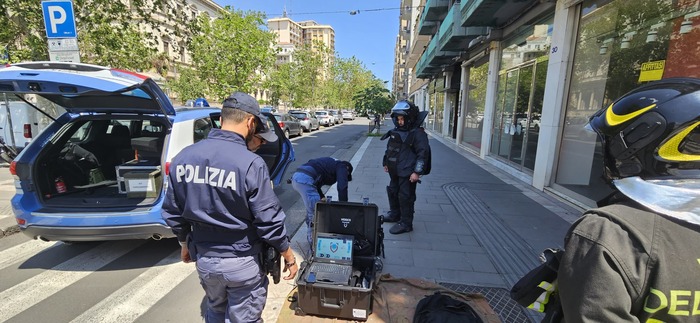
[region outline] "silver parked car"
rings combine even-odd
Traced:
[[[300,123],[304,132],[309,132],[320,129],[320,124],[318,119],[311,113],[299,110],[292,110],[288,113],[298,119]]]
[[[335,124],[344,123],[343,117],[339,111],[340,110],[331,109],[329,110],[327,110],[330,115],[333,116]]]
[[[292,136],[301,136],[303,133],[303,129],[298,119],[292,115],[286,114],[270,114],[268,115],[272,115],[277,122],[279,126],[283,131],[286,137],[289,138]],[[263,112],[266,116],[268,114]]]
[[[315,115],[319,121],[320,124],[326,126],[324,127],[329,127],[334,125],[335,123],[334,119],[332,115],[330,115],[328,111],[321,110],[319,111],[315,111]]]

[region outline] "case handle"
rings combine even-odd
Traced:
[[[342,291],[339,295],[338,304],[334,304],[328,303],[326,302],[325,291],[324,289],[320,289],[320,298],[321,306],[327,308],[337,309],[341,309],[344,305],[345,301],[341,298],[343,294],[342,295]]]

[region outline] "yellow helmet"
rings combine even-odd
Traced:
[[[609,106],[598,111],[590,118],[589,125],[599,136],[602,144],[605,168],[605,175],[608,180],[634,176],[645,178],[677,177],[682,178],[700,177],[700,101],[700,79],[688,78],[669,78],[641,86],[629,92],[618,99]]]

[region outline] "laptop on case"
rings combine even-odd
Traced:
[[[314,242],[314,260],[307,272],[307,282],[309,282],[309,277],[316,277],[311,279],[312,281],[348,285],[352,272],[352,264],[353,236],[330,233],[318,233]]]

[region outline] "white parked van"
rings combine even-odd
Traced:
[[[46,106],[42,103],[37,104],[32,96],[29,96],[29,102],[22,101],[13,96],[7,95],[0,93],[0,133],[6,144],[13,146],[21,150],[26,146],[41,132],[50,124],[54,121],[55,116],[60,115],[61,111],[55,111],[54,105]]]

